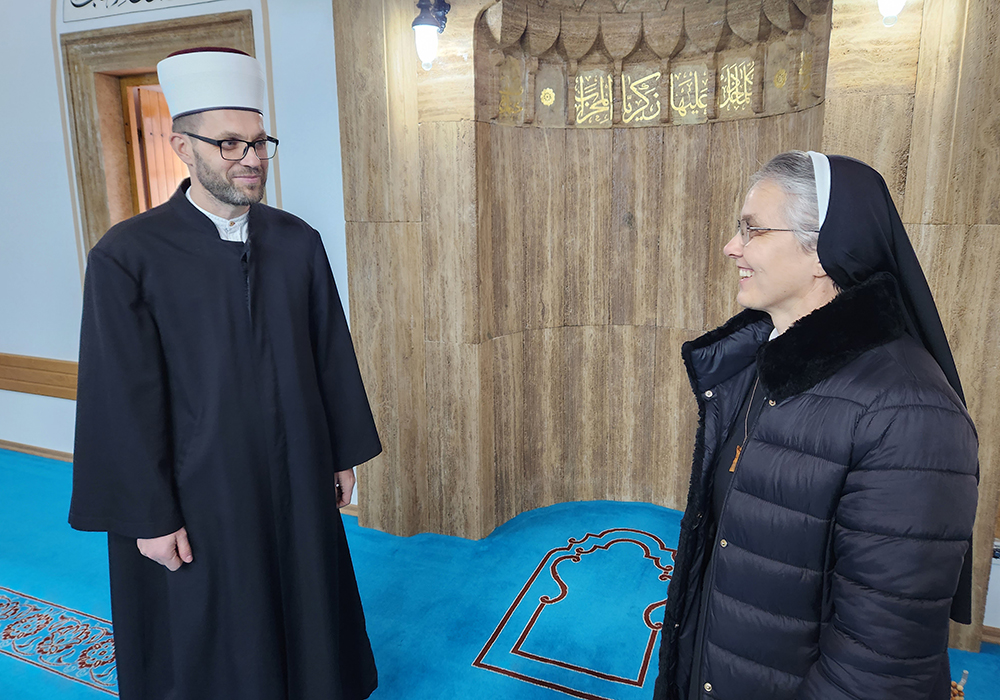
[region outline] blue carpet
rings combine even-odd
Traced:
[[[76,647],[68,656],[51,643],[79,637],[90,648],[101,644],[93,628],[85,631],[80,624],[70,631],[60,615],[81,613],[94,617],[93,627],[110,624],[110,606],[106,538],[103,534],[75,532],[66,523],[71,484],[71,467],[66,463],[0,450],[0,569],[0,595],[0,697],[4,700],[84,700],[111,697],[108,692],[94,688],[102,683],[82,681],[77,671],[82,650]],[[52,616],[45,631],[31,626],[40,619],[32,615]],[[38,644],[51,637],[48,650],[56,654],[35,654]],[[25,604],[38,606],[38,611],[26,610]],[[33,649],[26,648],[29,642],[36,642]]]
[[[655,652],[649,643],[652,631],[645,623],[646,609],[666,598],[667,581],[660,578],[672,561],[662,542],[676,542],[680,513],[647,504],[594,502],[562,504],[522,514],[479,542],[434,535],[399,538],[352,526],[348,531],[380,674],[380,687],[374,698],[519,698],[597,697],[625,699],[650,697],[656,669]],[[663,609],[653,609],[650,616],[657,625]],[[520,654],[512,652],[522,635]],[[654,655],[647,668],[643,668],[648,653]],[[541,605],[542,595],[554,602]]]
[[[539,699],[592,698],[627,700],[650,697],[656,670],[655,646],[649,645],[662,612],[680,513],[647,504],[592,502],[559,505],[522,514],[479,542],[435,535],[401,538],[359,527],[355,518],[344,517],[379,671],[380,685],[374,700],[449,700],[453,698]],[[74,531],[66,524],[71,478],[69,464],[0,450],[0,595],[0,700],[93,700],[112,697],[114,682],[102,636],[110,618],[105,536]],[[964,668],[970,672],[966,693],[968,700],[1000,700],[1000,647],[985,645],[981,654],[951,651],[953,677],[959,678]]]

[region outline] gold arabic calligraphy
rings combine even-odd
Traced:
[[[592,74],[590,75],[578,75],[576,81],[575,103],[576,107],[576,123],[581,125],[590,124],[601,125],[610,123],[612,119],[612,79],[610,75]]]
[[[696,68],[684,68],[671,74],[671,86],[670,105],[675,114],[683,118],[690,112],[692,116],[702,116],[706,114],[708,91],[707,71],[701,71]]]
[[[808,90],[811,86],[811,82],[813,66],[813,54],[802,51],[800,55],[801,56],[800,69],[800,85],[803,90]]]
[[[524,87],[520,80],[520,66],[515,62],[505,64],[504,69],[501,73],[499,95],[498,118],[502,120],[517,120],[523,109]]]
[[[720,95],[719,109],[734,111],[742,111],[750,105],[753,92],[753,84],[755,64],[754,60],[744,60],[737,63],[728,64],[722,67],[719,77]]]
[[[622,74],[623,114],[624,123],[653,121],[659,116],[661,109],[658,87],[661,73],[658,71],[639,78],[632,78],[626,74]]]

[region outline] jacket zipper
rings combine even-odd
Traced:
[[[711,545],[714,549],[721,540],[721,523],[723,519],[730,495],[734,486],[736,478],[735,474],[730,480],[720,513],[714,540]],[[698,667],[699,678],[698,679],[699,693],[702,693],[704,686],[702,682],[704,675],[704,649],[707,642],[707,632],[702,635],[701,646],[697,651],[699,660]],[[763,411],[761,411],[755,419],[745,438],[732,469],[734,473],[742,460],[745,448],[754,433]],[[708,579],[705,583],[704,595],[709,597],[713,589],[717,563],[717,555],[712,555]],[[706,596],[705,605],[705,611],[710,600]],[[700,610],[699,611],[699,627],[702,623]]]

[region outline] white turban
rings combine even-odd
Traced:
[[[172,118],[213,109],[240,109],[264,113],[265,80],[262,66],[258,60],[244,53],[230,49],[206,48],[175,53],[158,63],[157,72]]]

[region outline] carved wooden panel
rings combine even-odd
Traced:
[[[476,26],[477,44],[491,49],[504,58],[477,66],[477,81],[497,85],[498,115],[485,103],[478,110],[477,119],[552,127],[602,128],[655,126],[661,123],[694,124],[717,119],[736,119],[795,111],[819,104],[824,94],[830,25],[830,3],[822,1],[758,0],[659,0],[653,2],[593,0],[502,0],[485,12]],[[558,77],[550,70],[538,90],[540,65],[565,67]],[[535,119],[536,99],[544,96],[545,118]],[[523,113],[515,109],[522,87],[526,92]]]

